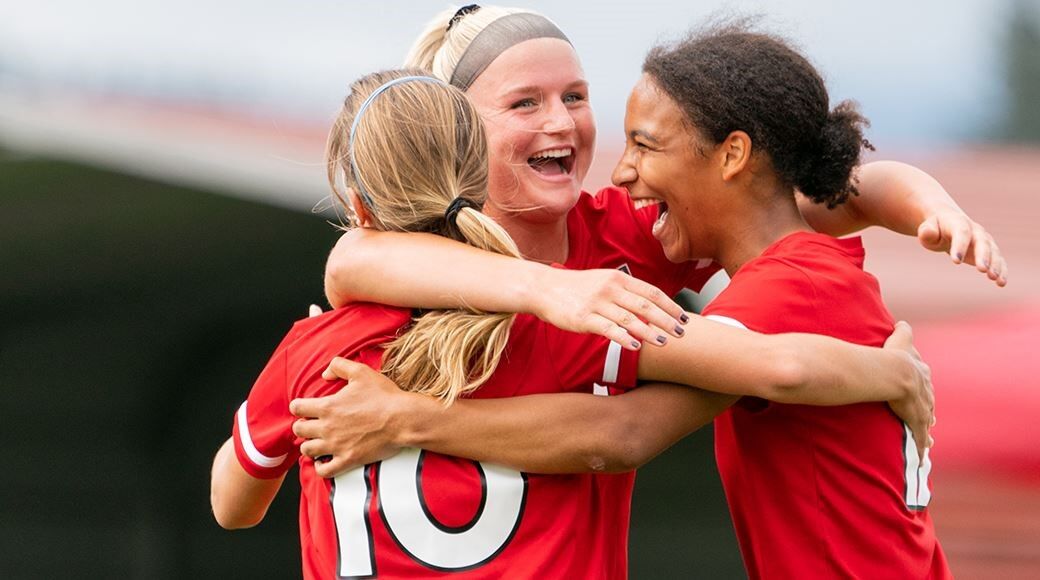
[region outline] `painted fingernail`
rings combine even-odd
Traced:
[[[685,329],[680,326],[676,325],[674,329],[675,333],[680,336],[684,335]]]
[[[962,261],[963,259],[963,255],[961,252],[957,252],[955,255],[955,259],[958,261]]]
[[[689,322],[689,316],[685,313],[683,313],[680,317],[679,319],[681,323],[685,324]]]
[[[664,335],[660,335],[656,338],[656,342],[661,345],[663,345],[666,343],[667,339]]]
[[[638,341],[634,340],[630,343],[633,349],[639,349],[641,345],[642,344]]]

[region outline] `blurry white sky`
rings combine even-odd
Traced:
[[[245,108],[266,116],[284,115],[319,120],[331,118],[352,79],[373,69],[396,67],[425,22],[448,3],[411,1],[362,3],[345,1],[147,0],[0,0],[0,90],[86,90],[168,98],[186,98]],[[624,100],[639,71],[643,53],[658,39],[672,38],[714,13],[763,14],[766,27],[796,40],[827,78],[833,101],[855,97],[874,124],[869,136],[880,146],[906,146],[957,141],[984,133],[989,122],[998,118],[1002,92],[1000,50],[1009,4],[1007,0],[831,0],[725,1],[645,0],[624,3],[520,1],[511,4],[536,9],[554,19],[575,43],[591,82],[603,146],[620,143]]]

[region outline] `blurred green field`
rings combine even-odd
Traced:
[[[219,529],[209,513],[208,480],[211,455],[229,434],[233,412],[284,332],[314,302],[323,304],[321,278],[324,259],[337,234],[325,219],[68,163],[0,154],[0,437],[9,448],[0,484],[0,577],[163,578],[295,577],[300,574],[295,482],[292,476],[266,519],[257,529],[232,533]],[[710,429],[668,451],[640,473],[634,502],[631,546],[632,578],[744,576],[711,454]]]

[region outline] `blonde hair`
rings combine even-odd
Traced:
[[[437,81],[409,80],[385,89],[365,107],[351,140],[350,132],[360,105],[387,82],[407,76],[425,75],[424,71],[408,70],[372,73],[354,82],[330,133],[327,146],[327,174],[334,194],[349,211],[350,203],[338,180],[341,175],[346,186],[358,192],[377,230],[435,233],[482,249],[520,258],[518,247],[500,225],[476,209],[483,206],[487,196],[488,154],[483,125],[476,110],[460,90]],[[437,396],[447,405],[484,384],[493,373],[504,351],[515,314],[489,313],[468,309],[431,311],[416,318],[409,330],[386,346],[382,371],[406,390]],[[469,202],[449,221],[446,211],[457,197]]]
[[[405,67],[421,69],[446,82],[450,82],[461,57],[478,34],[494,21],[512,14],[525,13],[538,14],[530,10],[492,6],[481,6],[479,10],[469,13],[462,17],[448,31],[448,26],[457,9],[450,8],[438,14],[432,19],[413,45],[405,59]]]

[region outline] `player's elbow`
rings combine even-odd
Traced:
[[[355,228],[342,235],[331,252],[326,264],[324,279],[324,290],[329,304],[336,308],[358,298],[354,295],[356,283],[355,277],[350,274],[355,273],[361,269],[368,259],[366,243],[361,243],[362,238],[365,234],[365,228]]]
[[[221,527],[227,530],[245,529],[254,527],[262,521],[264,514],[251,513],[247,511],[239,509],[235,509],[226,502],[222,502],[211,497],[211,505],[215,520]]]
[[[637,414],[625,409],[613,409],[611,415],[600,430],[601,436],[589,463],[592,471],[607,473],[621,473],[635,470],[647,463],[655,454],[643,442],[649,439],[641,434],[646,427]]]
[[[260,510],[248,505],[234,497],[219,485],[212,485],[211,490],[211,508],[216,522],[223,528],[228,530],[243,529],[254,527],[261,522],[266,514],[266,510]]]
[[[788,347],[781,347],[776,349],[767,360],[766,376],[767,380],[762,383],[762,392],[756,395],[774,402],[785,403],[795,403],[806,402],[806,393],[811,385],[811,373],[797,352]]]

